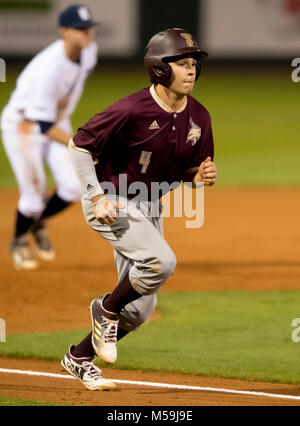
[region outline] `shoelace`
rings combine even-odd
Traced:
[[[102,374],[101,370],[96,367],[90,362],[85,361],[85,362],[82,363],[82,367],[86,370],[86,374],[89,374],[93,379],[97,379],[102,378]]]
[[[28,245],[23,245],[19,247],[19,250],[22,257],[26,260],[32,260],[33,258],[32,254],[31,253]]]
[[[51,244],[48,234],[46,229],[40,229],[34,233],[34,236],[39,245],[45,249],[45,250],[50,251],[52,247]]]
[[[105,327],[104,336],[105,343],[115,343],[117,340],[117,329],[118,321],[110,320],[104,321],[101,325]]]

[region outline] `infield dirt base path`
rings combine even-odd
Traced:
[[[117,384],[117,389],[111,392],[89,391],[78,380],[72,380],[30,376],[4,373],[0,375],[0,395],[9,397],[39,401],[48,401],[72,405],[107,406],[220,406],[256,406],[260,405],[273,406],[300,405],[300,401],[254,395],[243,395],[194,390],[169,389],[130,384]],[[285,395],[300,396],[300,387],[291,385],[253,382],[164,373],[127,371],[105,368],[105,377],[118,380],[150,382],[205,387],[211,387],[219,389],[237,390]],[[31,360],[0,359],[0,368],[17,369],[58,374],[62,374],[59,363]]]
[[[300,231],[299,222],[300,200],[298,188],[242,188],[210,188],[205,193],[205,223],[201,229],[185,229],[185,218],[170,218],[165,220],[165,236],[177,256],[178,264],[176,271],[160,291],[243,290],[300,289]],[[41,262],[39,269],[29,272],[15,272],[8,249],[14,220],[14,213],[18,197],[17,191],[1,190],[2,206],[0,228],[1,234],[0,259],[0,317],[6,320],[7,334],[38,332],[84,328],[89,327],[87,309],[93,296],[110,291],[117,278],[113,263],[113,255],[110,246],[86,225],[78,203],[48,223],[57,254],[56,259],[52,263]],[[116,392],[88,392],[78,381],[0,373],[0,396],[83,405],[289,405],[298,405],[299,401],[293,401],[247,396],[191,391],[171,390],[121,384]],[[300,395],[300,387],[281,384],[255,383],[181,375],[131,372],[105,369],[105,377],[129,380],[139,380],[258,391]],[[59,364],[37,361],[0,359],[0,368],[11,368],[60,373]]]

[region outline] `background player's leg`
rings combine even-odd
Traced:
[[[44,155],[45,160],[49,166],[57,186],[57,190],[55,192],[48,200],[45,208],[41,215],[40,220],[46,219],[62,211],[66,208],[73,202],[79,200],[81,196],[81,188],[77,176],[74,172],[73,168],[70,163],[67,147],[55,141],[51,141],[47,146]],[[67,120],[63,127],[65,131],[72,133],[72,129],[70,124]]]
[[[41,221],[46,219],[62,211],[72,203],[63,199],[55,192],[48,200],[46,206],[39,219]]]
[[[43,211],[38,219],[31,228],[39,254],[44,260],[52,260],[55,256],[55,252],[48,234],[46,226],[46,220],[61,212],[71,205],[73,201],[79,201],[81,194],[81,188],[76,175],[74,171],[68,155],[67,147],[55,141],[52,141],[47,144],[44,154],[44,158],[49,166],[57,185],[57,188],[54,194],[49,198]]]
[[[27,234],[30,227],[35,220],[40,214],[44,207],[44,203],[46,191],[46,179],[43,167],[42,154],[43,145],[42,140],[35,135],[25,135],[21,134],[16,130],[3,130],[2,135],[4,146],[11,165],[18,183],[20,194],[16,216],[14,232],[14,236],[11,245],[11,249],[16,269],[32,269],[36,267],[37,263],[34,259],[30,250]]]
[[[55,256],[55,252],[53,249],[51,241],[49,237],[46,225],[46,220],[52,216],[60,212],[70,205],[71,203],[65,201],[60,198],[56,192],[47,200],[46,206],[41,215],[38,219],[34,221],[30,227],[30,229],[34,238],[39,255],[39,256],[45,260],[53,260]]]
[[[45,207],[46,189],[46,179],[43,166],[42,154],[43,148],[43,143],[37,138],[32,135],[24,137],[16,132],[11,132],[3,131],[2,134],[4,146],[19,187],[20,195],[18,203],[18,209],[23,216],[30,218],[35,218],[39,216]]]
[[[35,220],[33,217],[28,217],[24,215],[18,210],[16,212],[16,216],[14,232],[14,238],[18,238],[22,236],[27,233],[29,229],[33,224]]]
[[[52,202],[50,199],[48,210],[44,212],[44,216],[47,217],[57,213],[65,208],[73,202],[80,201],[82,193],[81,185],[75,172],[69,156],[67,146],[57,142],[51,141],[48,147],[45,158],[54,178],[57,187],[55,196],[54,196]]]

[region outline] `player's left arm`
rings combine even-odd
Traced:
[[[215,184],[217,179],[218,174],[218,170],[216,164],[212,161],[211,157],[208,156],[200,165],[199,167],[191,168],[186,171],[183,177],[183,182],[192,182],[195,187],[197,183],[202,182],[207,186],[211,186]]]
[[[201,106],[200,112],[201,116],[201,119],[198,124],[201,129],[200,139],[196,143],[195,150],[193,156],[185,166],[185,171],[182,180],[184,182],[192,182],[195,187],[197,183],[202,182],[207,186],[211,186],[215,184],[217,179],[218,173],[217,167],[213,160],[214,158],[214,144],[210,113]]]

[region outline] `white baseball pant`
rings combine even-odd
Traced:
[[[69,157],[67,146],[55,141],[52,141],[40,132],[38,124],[33,125],[29,133],[25,133],[20,130],[20,124],[22,120],[21,114],[11,112],[4,109],[1,119],[2,135],[3,144],[18,184],[20,193],[18,208],[21,213],[28,217],[38,217],[44,209],[46,204],[47,182],[44,167],[44,162],[48,165],[57,186],[56,192],[59,197],[68,202],[72,202],[80,200],[82,193],[81,186]],[[69,119],[57,124],[60,128],[68,132],[73,133]]]

